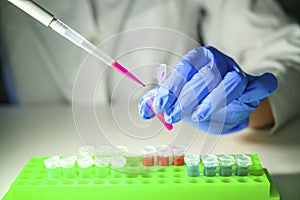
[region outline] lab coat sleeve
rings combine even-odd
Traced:
[[[240,1],[238,0],[219,0],[215,1],[207,1],[203,6],[206,13],[202,29],[204,37],[205,44],[214,46],[234,58],[244,71],[253,75],[259,75],[266,72],[271,72],[278,78],[278,88],[269,98],[275,120],[275,124],[271,131],[274,132],[297,116],[300,112],[299,100],[300,94],[299,85],[300,87],[300,32],[299,25],[285,15],[282,9],[274,2],[270,0],[259,1],[249,0]]]

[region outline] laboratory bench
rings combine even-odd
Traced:
[[[164,130],[158,120],[146,121],[139,119],[137,112],[136,104],[125,109],[117,106],[98,106],[92,110],[84,106],[80,107],[75,107],[72,112],[72,106],[66,105],[15,106],[4,106],[0,107],[0,155],[1,160],[0,183],[0,197],[2,198],[8,190],[14,180],[31,157],[41,157],[59,155],[77,155],[79,146],[92,144],[96,145],[102,141],[107,141],[114,145],[116,144],[128,146],[132,152],[137,151],[140,145],[145,145],[148,141],[153,145],[153,140],[158,139],[160,143],[168,144],[171,141],[182,141],[189,145],[189,149],[193,152],[218,154],[222,153],[231,154],[257,154],[264,168],[268,169],[283,200],[300,199],[299,189],[300,185],[300,136],[299,132],[300,126],[300,118],[298,118],[279,130],[275,135],[271,135],[267,130],[259,130],[248,129],[232,134],[224,135],[220,137],[216,136],[209,136],[207,140],[209,145],[203,143],[207,135],[183,123],[176,124],[173,131]],[[98,120],[88,120],[93,116]]]

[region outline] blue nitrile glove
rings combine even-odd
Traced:
[[[259,104],[262,100],[273,92],[277,87],[277,80],[272,74],[266,73],[260,76],[252,76],[244,73],[234,61],[233,59],[225,55],[213,47],[199,47],[188,52],[176,65],[174,69],[161,84],[148,92],[142,97],[139,103],[139,114],[142,119],[152,119],[154,115],[149,106],[151,102],[155,113],[161,113],[165,112],[165,120],[169,123],[175,123],[183,120],[191,124],[201,130],[212,133],[229,133],[237,131],[247,127],[249,115]]]

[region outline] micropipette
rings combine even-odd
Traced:
[[[76,45],[94,56],[105,64],[113,68],[122,74],[126,76],[144,87],[146,85],[131,73],[124,67],[116,61],[114,60],[78,33],[69,27],[60,20],[55,18],[54,15],[34,2],[29,0],[7,0],[34,18],[39,21],[46,26],[49,27]]]

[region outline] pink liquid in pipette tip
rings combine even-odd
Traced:
[[[150,107],[152,111],[155,115],[162,123],[166,128],[168,130],[172,130],[173,129],[173,125],[168,123],[164,120],[164,114],[163,113],[159,114],[155,113],[153,109],[152,104],[150,104]]]
[[[114,61],[111,65],[111,66],[122,74],[126,75],[129,78],[136,82],[144,87],[145,87],[145,84],[136,77],[131,73],[124,67],[120,64],[118,62]]]

